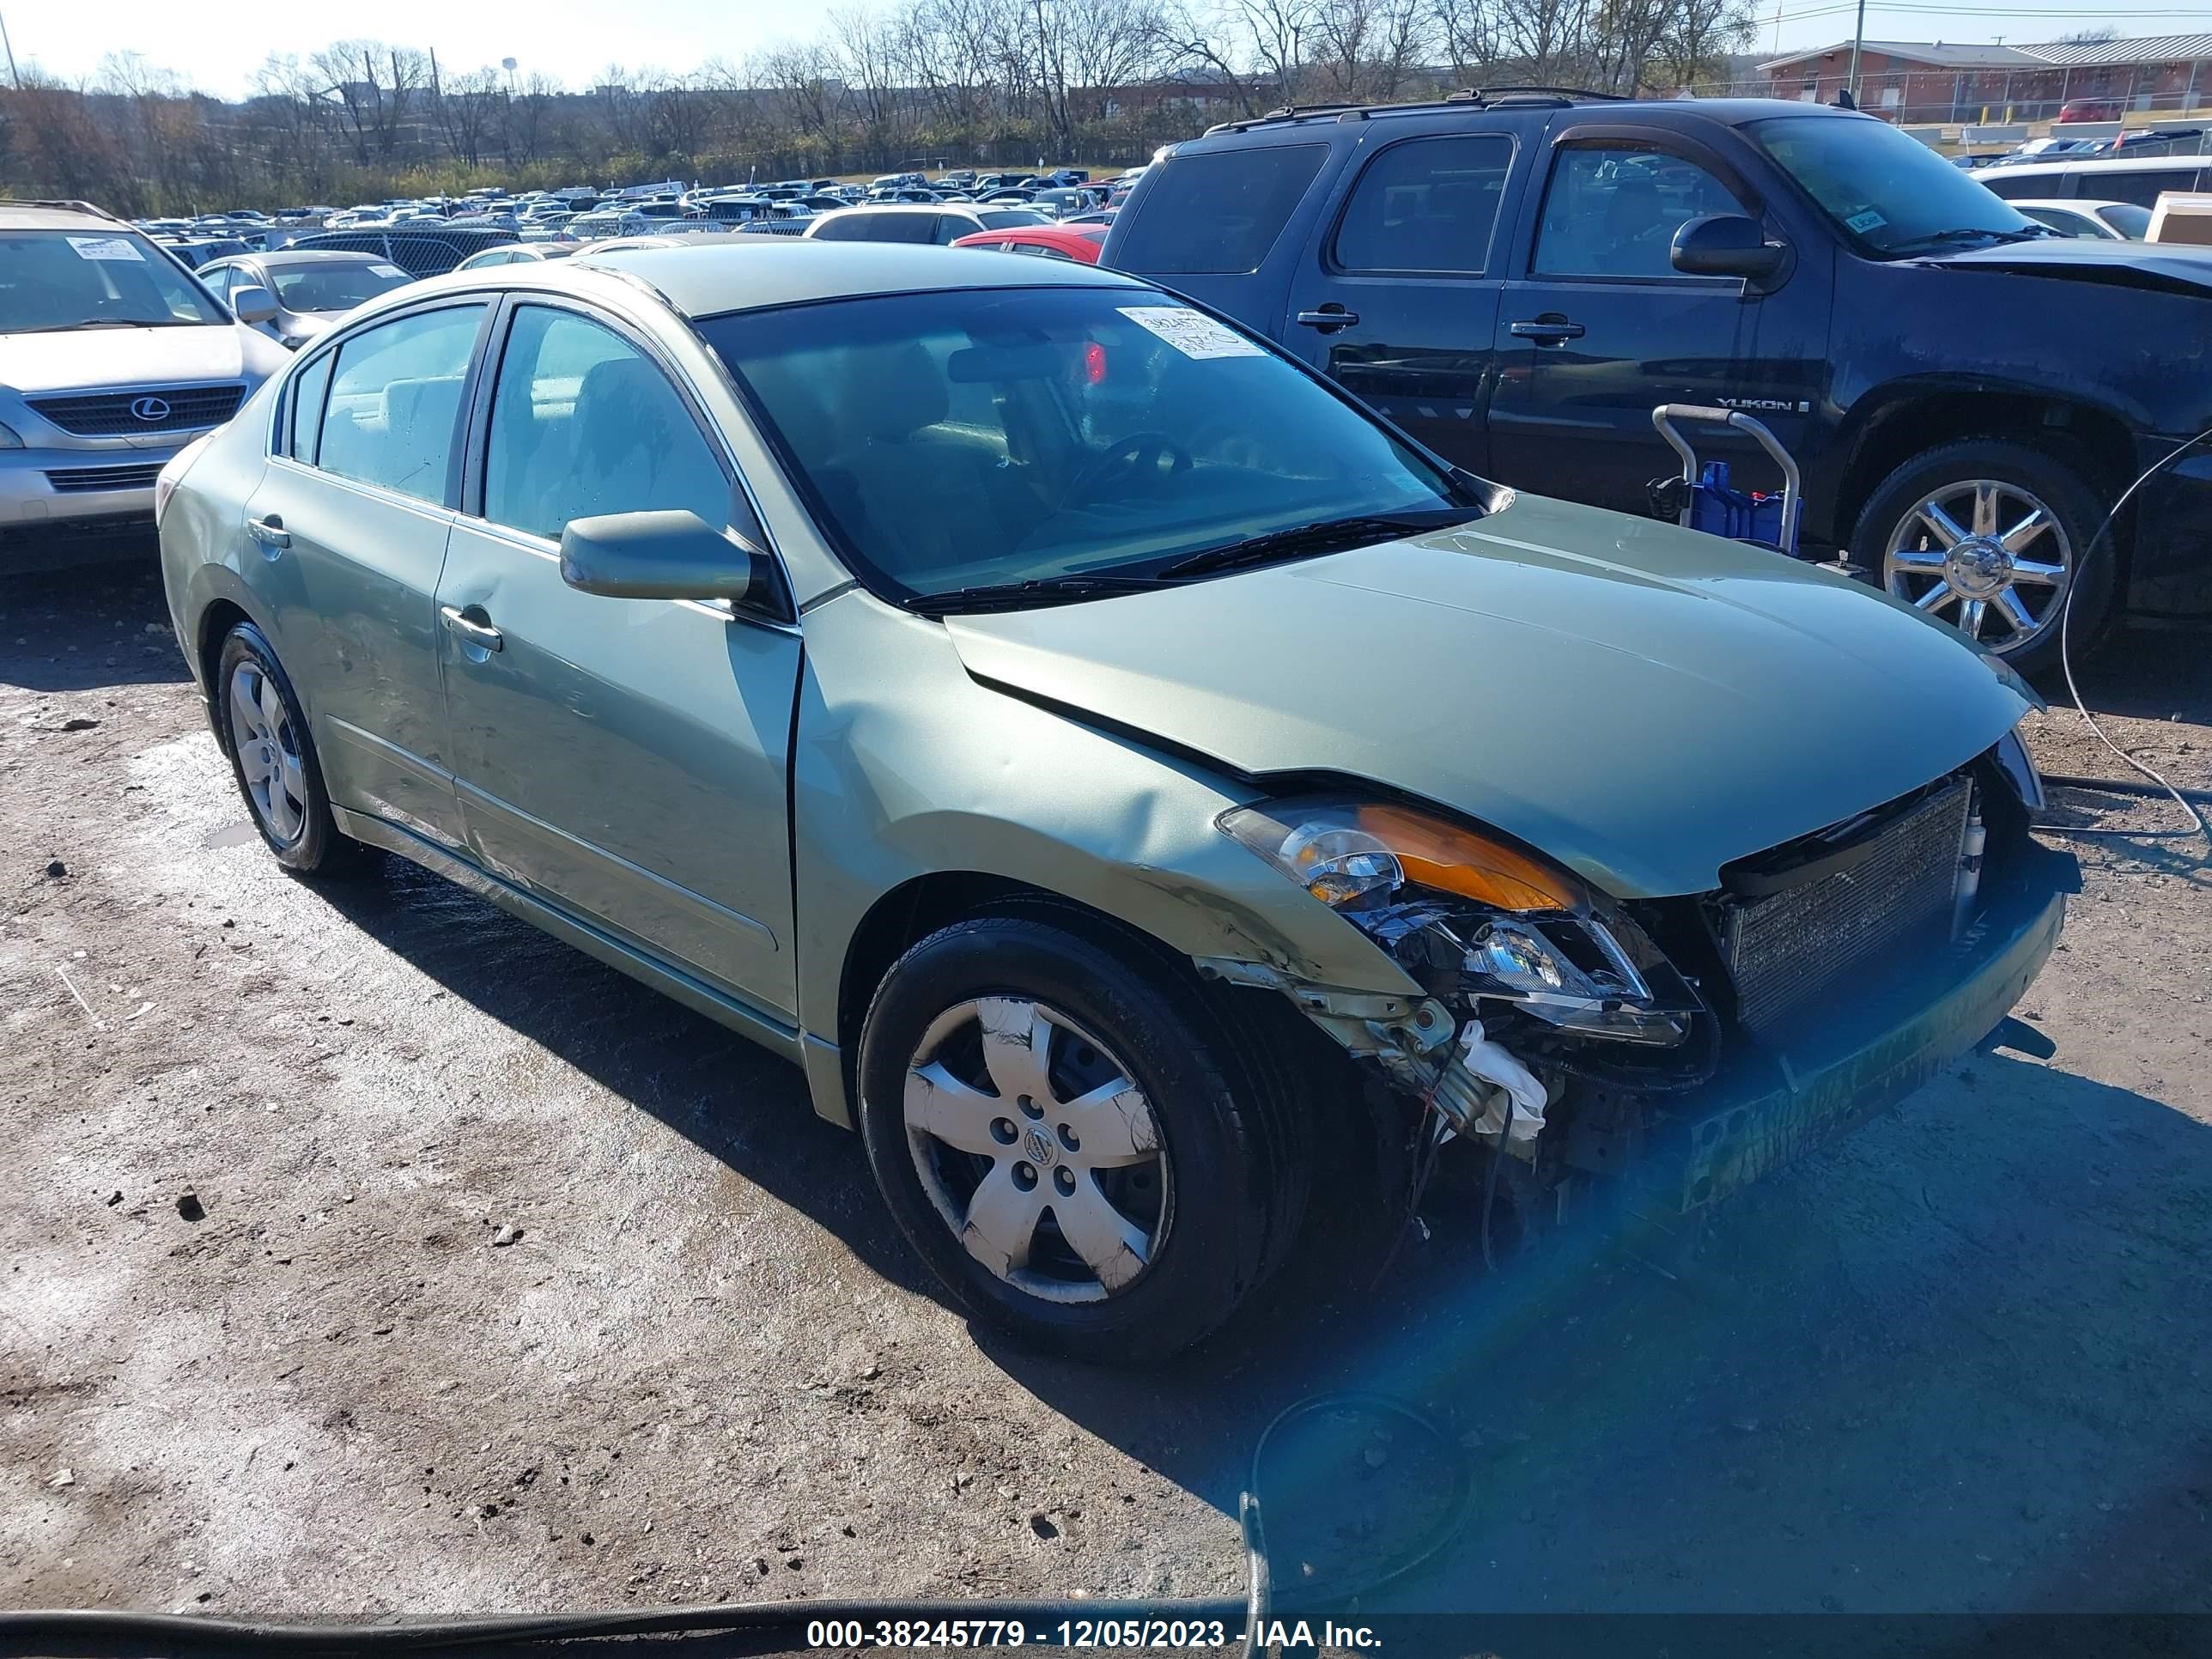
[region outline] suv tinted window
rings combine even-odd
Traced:
[[[1674,234],[1689,219],[1711,214],[1747,214],[1747,210],[1725,185],[1698,165],[1679,156],[1647,149],[1592,147],[1567,149],[1555,161],[1534,256],[1534,270],[1547,275],[1668,277],[1675,276],[1669,258]]]
[[[316,464],[325,471],[434,503],[444,500],[465,378],[484,307],[473,304],[415,313],[361,331],[343,342],[321,423]]]
[[[937,218],[926,213],[854,213],[841,212],[826,222],[815,234],[818,240],[846,240],[902,243],[927,243],[932,240]]]
[[[1152,273],[1244,273],[1258,269],[1329,152],[1324,144],[1243,148],[1172,158],[1143,196],[1139,214],[1116,258],[1125,269]]]
[[[613,331],[572,313],[542,306],[518,309],[501,362],[489,423],[483,516],[495,522],[556,540],[570,519],[648,509],[687,508],[717,527],[730,519],[731,493],[726,477],[682,400],[658,366]]]
[[[2198,187],[2199,173],[2188,169],[2161,169],[2135,172],[2082,173],[2077,194],[2094,195],[2096,198],[2126,203],[2147,208],[2154,207],[2160,193],[2166,191],[2195,191]]]
[[[1486,268],[1512,155],[1512,141],[1500,134],[1425,138],[1394,144],[1375,157],[1360,173],[1334,240],[1337,267],[1348,271],[1431,271],[1479,273]]]

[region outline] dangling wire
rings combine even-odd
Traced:
[[[2116,836],[2134,839],[2178,839],[2203,837],[2212,845],[2212,833],[2197,808],[2162,775],[2124,750],[2107,735],[2089,712],[2076,684],[2070,653],[2070,617],[2086,567],[2129,501],[2144,484],[2191,449],[2212,439],[2211,427],[2177,446],[2136,478],[2118,497],[2087,544],[2062,603],[2060,659],[2068,690],[2082,720],[2097,739],[2130,768],[2157,785],[2180,807],[2191,824],[2187,829],[2134,830],[2098,826],[2074,828],[2038,823],[2034,827],[2047,833],[2069,837]]]

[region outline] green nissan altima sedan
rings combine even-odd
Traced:
[[[856,1129],[897,1224],[963,1309],[1060,1352],[1125,1362],[1169,1354],[1212,1329],[1273,1270],[1310,1212],[1361,1206],[1388,1224],[1443,1140],[1507,1175],[1497,1227],[1511,1240],[1580,1211],[1693,1212],[1911,1089],[1996,1025],[2053,947],[2072,864],[2027,835],[2040,787],[2015,729],[2031,695],[1953,631],[1871,590],[1734,542],[1514,492],[1449,468],[1320,377],[1177,296],[1109,270],[967,251],[760,240],[459,273],[408,286],[356,312],[162,475],[159,532],[172,619],[256,824],[284,867],[319,878],[380,848],[437,870],[803,1066],[817,1110]]]

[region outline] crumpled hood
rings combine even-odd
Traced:
[[[269,372],[269,361],[246,342],[254,338],[281,355],[283,349],[238,325],[218,324],[174,327],[88,329],[0,336],[0,386],[32,397],[52,392],[246,380],[250,389]]]
[[[1931,257],[1925,262],[1953,268],[2084,281],[2165,293],[2212,294],[2212,248],[2057,237],[1968,249]]]
[[[1524,495],[1474,524],[1382,545],[1148,592],[1029,611],[949,617],[951,636],[971,674],[1254,774],[1328,772],[1385,783],[1519,836],[1622,898],[1709,891],[1722,866],[1890,799],[1956,768],[1996,741],[2029,707],[1954,632],[1863,586],[1774,555],[1668,525]]]

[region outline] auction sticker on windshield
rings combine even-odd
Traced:
[[[380,263],[373,264],[368,268],[372,274],[386,278],[404,278],[406,273],[400,268],[391,264]]]
[[[88,260],[136,262],[143,263],[143,255],[128,238],[113,236],[85,236],[71,235],[66,239],[80,258]]]
[[[1265,356],[1262,349],[1231,329],[1198,312],[1177,306],[1117,307],[1122,315],[1159,337],[1190,359],[1204,359]]]

